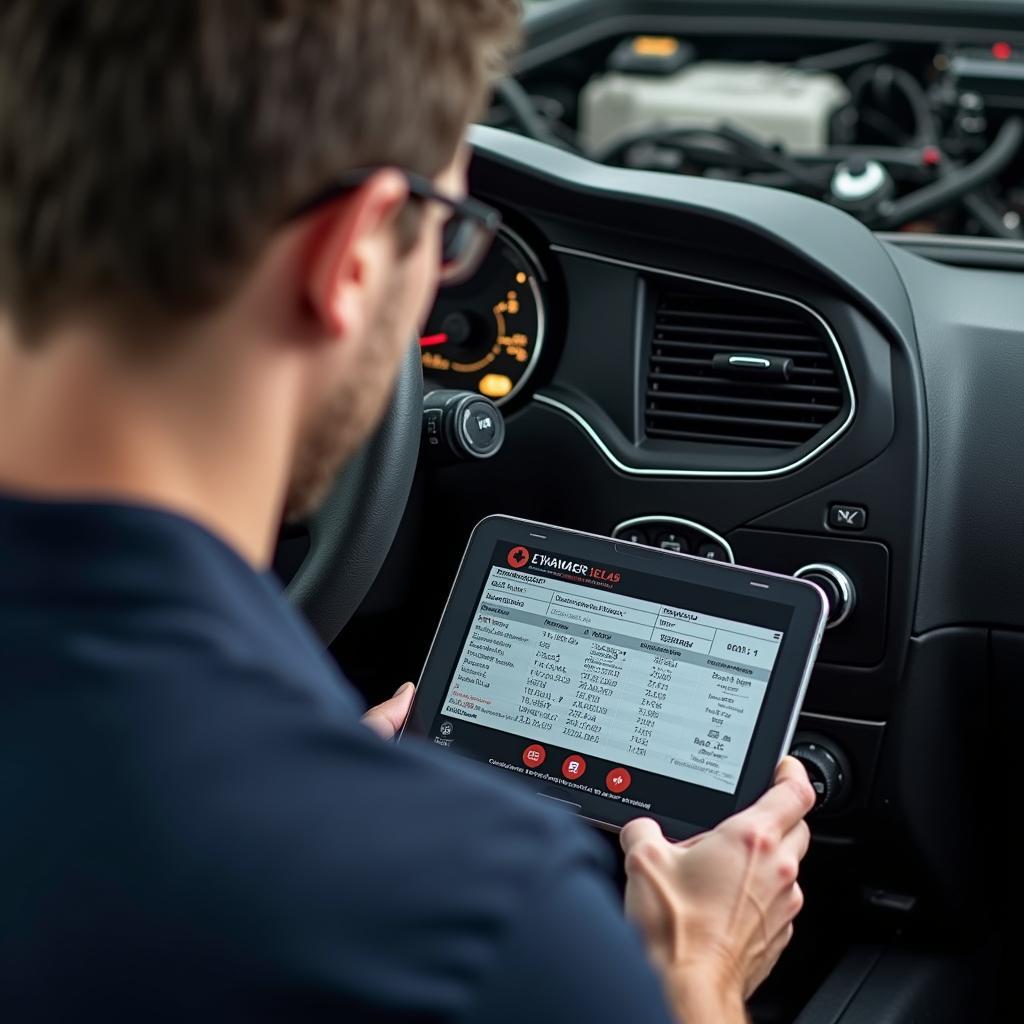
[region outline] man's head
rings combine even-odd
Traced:
[[[244,329],[257,324],[261,349],[281,356],[303,398],[289,511],[307,513],[323,493],[339,463],[364,439],[383,412],[406,345],[428,311],[437,282],[444,206],[411,198],[403,170],[433,181],[441,192],[457,195],[465,188],[460,142],[467,124],[483,108],[491,76],[515,41],[519,0],[184,0],[150,5],[133,0],[7,0],[0,9],[0,308],[22,350],[42,352],[56,334],[82,320],[102,328],[123,359],[141,363],[169,358],[191,325],[220,320]],[[294,211],[355,168],[383,168],[360,185],[295,218]]]

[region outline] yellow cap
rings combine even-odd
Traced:
[[[633,40],[633,50],[636,55],[644,57],[656,57],[665,58],[673,56],[680,50],[679,40],[672,37],[656,36],[640,36]]]

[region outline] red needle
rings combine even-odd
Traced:
[[[445,333],[441,333],[420,338],[420,344],[421,348],[433,347],[446,344],[449,340],[449,336]]]

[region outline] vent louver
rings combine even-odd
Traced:
[[[804,445],[838,424],[847,396],[835,346],[824,324],[808,310],[783,299],[695,283],[663,292],[657,307],[646,388],[646,434],[653,439],[789,450]]]

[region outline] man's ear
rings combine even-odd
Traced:
[[[357,189],[342,197],[319,214],[312,228],[306,262],[306,294],[312,309],[327,333],[336,338],[355,335],[365,330],[367,318],[376,307],[366,298],[395,257],[394,223],[409,198],[408,184],[397,171],[382,170]]]

